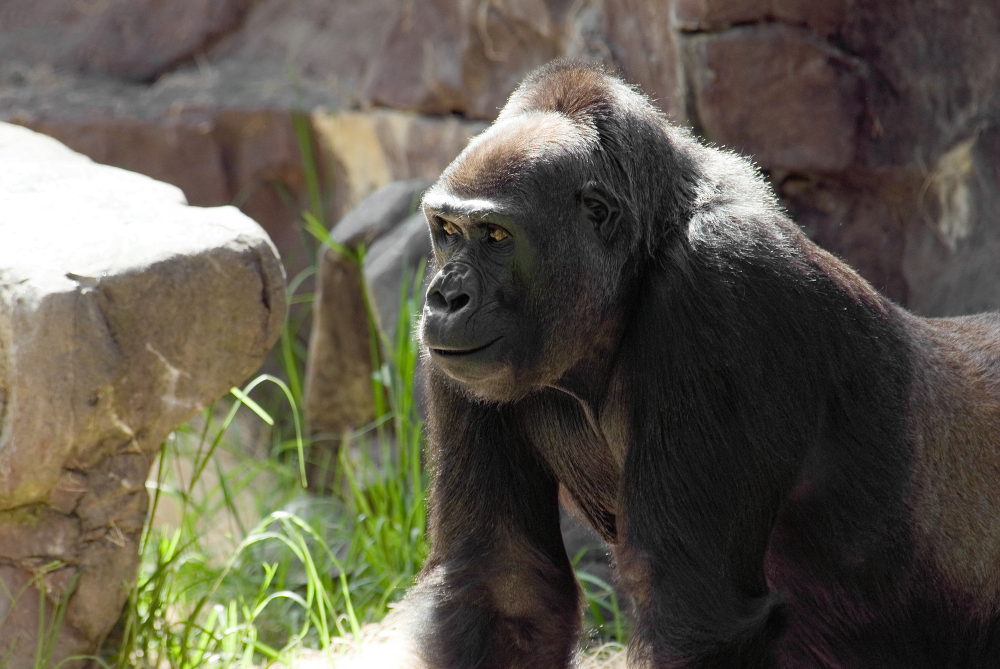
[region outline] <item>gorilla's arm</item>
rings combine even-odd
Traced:
[[[644,303],[622,347],[625,378],[633,379],[628,395],[633,432],[625,467],[623,507],[627,541],[616,549],[616,562],[638,601],[638,646],[654,660],[653,666],[752,668],[776,667],[773,646],[782,626],[783,612],[779,597],[769,592],[764,573],[764,561],[770,535],[785,500],[798,479],[808,451],[816,446],[822,426],[822,389],[810,382],[809,357],[803,349],[788,345],[800,338],[790,331],[804,326],[794,318],[779,320],[766,313],[787,301],[765,284],[759,298],[748,298],[740,286],[703,267],[691,266],[687,278],[677,273],[654,274],[643,291]]]
[[[768,591],[764,576],[764,551],[779,505],[777,497],[783,487],[771,482],[757,489],[738,472],[744,462],[730,456],[733,444],[695,438],[681,427],[687,417],[669,409],[651,417],[649,432],[638,435],[626,465],[624,516],[629,520],[628,543],[615,547],[616,562],[635,597],[637,622],[635,642],[641,656],[649,657],[657,667],[760,669],[777,667],[773,644],[782,630],[784,614],[780,596]],[[717,459],[714,471],[692,469],[690,453],[697,448],[705,460]],[[686,482],[664,474],[669,466],[685,473]],[[653,454],[669,450],[672,458]],[[661,440],[667,430],[672,436]]]
[[[407,606],[416,622],[419,650],[430,667],[459,667],[496,668],[532,666],[540,669],[566,667],[575,648],[580,622],[578,587],[560,535],[556,480],[509,418],[511,407],[472,402],[454,390],[436,369],[429,370],[429,427],[433,472],[429,498],[429,516],[432,553]]]

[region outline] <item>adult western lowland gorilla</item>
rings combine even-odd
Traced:
[[[493,126],[472,141],[422,200],[433,240],[435,268],[420,326],[428,372],[431,554],[409,599],[414,647],[433,668],[555,668],[571,663],[580,624],[580,594],[559,533],[559,499],[589,523],[609,545],[617,578],[632,596],[635,621],[632,661],[649,667],[1000,667],[1000,314],[944,319],[920,319],[888,301],[839,260],[812,244],[778,207],[772,192],[750,164],[736,155],[702,145],[664,119],[644,96],[598,69],[563,61],[534,72],[515,92]]]

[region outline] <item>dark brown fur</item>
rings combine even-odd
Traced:
[[[643,667],[1000,667],[1000,315],[923,320],[887,301],[842,262],[812,244],[776,206],[773,194],[749,164],[734,155],[703,146],[665,121],[642,95],[597,69],[562,62],[536,72],[516,91],[496,122],[449,167],[424,202],[435,247],[435,266],[421,328],[428,368],[431,556],[408,601],[416,649],[433,668],[563,668],[569,664],[579,631],[580,596],[559,531],[559,491],[609,544],[620,584],[632,595],[635,626],[631,655]]]

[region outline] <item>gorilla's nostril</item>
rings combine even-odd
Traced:
[[[450,307],[450,311],[455,312],[460,310],[463,308],[469,303],[470,299],[468,295],[463,293],[455,298],[451,303]]]
[[[443,294],[439,291],[431,291],[427,296],[427,304],[434,310],[445,310],[449,307],[447,301]]]

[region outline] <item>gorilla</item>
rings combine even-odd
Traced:
[[[1000,313],[937,320],[917,317],[884,298],[843,262],[811,243],[780,208],[771,189],[747,159],[703,144],[666,120],[640,92],[596,67],[563,61],[533,72],[513,94],[494,124],[470,143],[422,200],[433,243],[433,271],[419,329],[427,369],[430,556],[404,606],[410,615],[409,641],[425,665],[436,668],[560,668],[572,665],[581,625],[581,594],[559,532],[560,501],[593,528],[608,545],[617,582],[629,595],[634,622],[629,661],[640,667],[730,668],[997,667],[1000,655]]]

